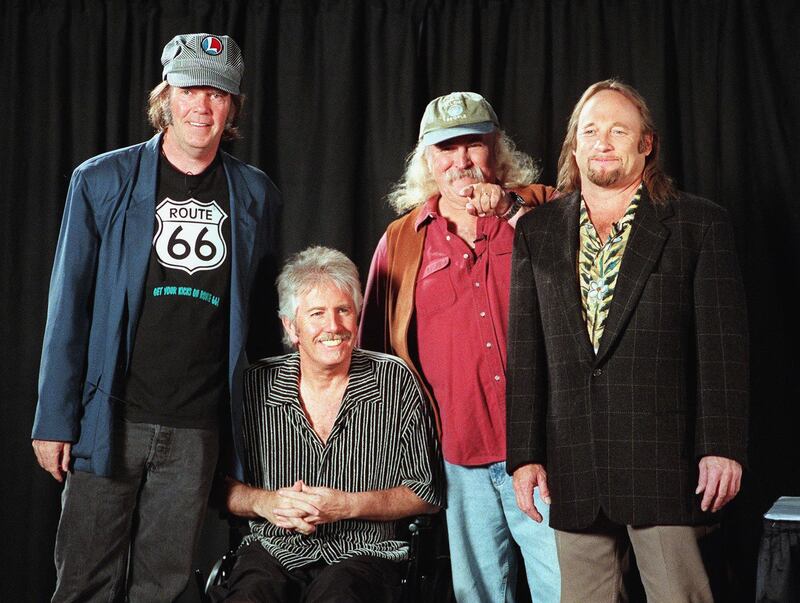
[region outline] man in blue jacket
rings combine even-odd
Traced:
[[[32,437],[38,463],[59,481],[66,479],[55,552],[58,582],[53,601],[88,600],[171,601],[183,590],[190,573],[192,553],[203,518],[219,450],[220,422],[239,426],[241,374],[247,363],[245,350],[252,285],[263,264],[274,264],[275,231],[280,201],[278,191],[265,174],[219,150],[221,139],[237,137],[236,121],[241,109],[240,83],[244,67],[239,46],[229,37],[198,33],[175,36],[162,53],[163,81],[150,93],[149,116],[158,133],[148,142],[96,156],[77,167],[71,180],[53,270],[39,384],[39,397]]]

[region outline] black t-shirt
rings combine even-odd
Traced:
[[[178,171],[162,154],[160,158],[156,202],[155,234],[151,250],[141,315],[137,327],[129,369],[124,388],[125,418],[130,421],[155,423],[175,427],[211,427],[216,424],[221,403],[228,400],[228,361],[230,266],[230,206],[226,176],[219,155],[201,175],[191,175]]]

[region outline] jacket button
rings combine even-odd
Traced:
[[[592,372],[592,376],[595,377],[599,377],[601,376],[603,372],[602,369],[598,368]]]

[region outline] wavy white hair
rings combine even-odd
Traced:
[[[403,176],[392,188],[386,199],[399,215],[422,204],[431,196],[438,192],[438,188],[427,161],[427,146],[419,142],[406,159],[406,167]],[[533,158],[518,149],[509,136],[500,129],[494,136],[493,156],[497,181],[504,188],[517,188],[529,185],[537,181],[540,174],[540,170]]]
[[[292,256],[286,264],[276,280],[278,294],[279,308],[278,314],[281,319],[285,318],[294,324],[301,296],[323,283],[331,283],[343,292],[351,296],[355,307],[356,315],[360,314],[363,299],[358,271],[354,263],[343,253],[337,250],[321,246],[312,246]],[[293,346],[288,334],[284,331],[284,343]]]

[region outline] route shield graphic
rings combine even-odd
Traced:
[[[191,199],[179,202],[166,197],[156,208],[156,215],[158,227],[153,243],[159,262],[166,267],[183,270],[190,274],[198,271],[215,269],[223,263],[227,255],[227,247],[222,232],[222,225],[228,216],[215,201],[204,203]]]

